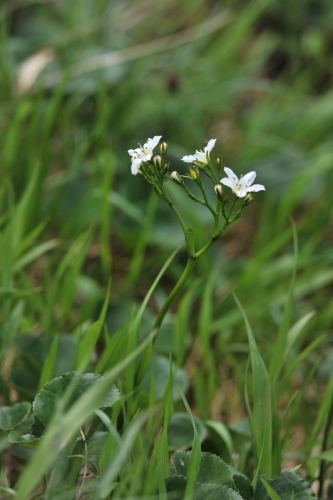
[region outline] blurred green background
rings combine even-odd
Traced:
[[[111,303],[107,319],[109,334],[114,335],[128,319],[134,302],[139,304],[168,256],[182,241],[182,234],[172,214],[157,199],[142,178],[131,176],[128,150],[156,135],[164,135],[172,168],[184,174],[187,166],[178,159],[204,146],[204,140],[218,138],[214,154],[222,154],[223,163],[239,175],[255,169],[258,182],[266,186],[243,216],[200,262],[182,300],[179,314],[170,313],[157,342],[159,353],[172,352],[194,382],[192,402],[201,417],[225,418],[230,423],[244,417],[243,382],[248,349],[243,321],[230,292],[235,290],[250,320],[264,357],[270,356],[283,313],[295,256],[290,218],[296,222],[299,250],[291,324],[297,325],[291,345],[294,360],[313,341],[319,338],[317,350],[305,355],[297,375],[281,384],[281,402],[287,389],[300,390],[309,373],[317,374],[302,403],[310,415],[316,411],[319,389],[332,373],[332,291],[333,273],[331,187],[333,180],[333,5],[331,0],[233,0],[135,1],[85,0],[23,1],[5,0],[0,8],[0,70],[1,226],[14,221],[1,246],[1,294],[11,299],[5,303],[2,321],[12,321],[4,338],[5,353],[18,333],[41,336],[70,333],[73,339],[99,312],[111,276]],[[170,185],[170,192],[188,224],[195,228],[199,242],[205,242],[211,231],[209,214],[183,196],[177,185]],[[153,317],[185,265],[185,255],[181,250],[162,280],[145,314],[144,330],[148,333]],[[186,349],[180,346],[184,337],[188,339]]]

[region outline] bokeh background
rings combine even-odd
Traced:
[[[213,154],[221,154],[225,164],[239,175],[255,169],[258,183],[266,185],[266,193],[259,193],[242,217],[199,263],[179,306],[167,318],[156,345],[160,353],[171,353],[184,366],[193,384],[189,399],[195,412],[203,418],[222,418],[230,424],[245,417],[243,386],[248,349],[243,321],[230,292],[235,290],[248,316],[264,357],[269,359],[282,318],[295,260],[292,223],[298,234],[298,254],[291,322],[293,360],[318,338],[318,347],[302,357],[299,371],[281,385],[281,405],[288,390],[300,391],[310,373],[312,380],[301,402],[307,416],[296,439],[301,442],[318,408],[318,398],[332,372],[332,294],[333,72],[333,4],[331,0],[184,0],[136,1],[104,0],[5,0],[0,8],[0,71],[1,225],[5,225],[11,209],[21,200],[19,229],[12,247],[1,246],[1,285],[4,295],[9,286],[15,289],[10,307],[18,305],[24,296],[25,310],[20,323],[20,333],[46,338],[59,334],[75,339],[80,328],[99,312],[111,276],[111,304],[106,321],[111,335],[118,331],[130,316],[134,303],[139,305],[166,259],[182,242],[182,234],[172,214],[156,198],[142,178],[131,176],[128,150],[156,135],[164,135],[172,168],[184,174],[187,166],[178,159],[204,146],[207,139],[218,138]],[[198,244],[206,242],[211,230],[210,215],[184,196],[179,187],[170,183],[170,192],[189,225],[196,229]],[[183,268],[187,256],[181,249],[159,285],[144,318],[143,334],[149,331],[154,315]],[[31,394],[37,368],[23,360],[12,377],[18,387]],[[37,250],[22,262],[22,254],[33,242]],[[188,338],[186,350],[180,346],[184,337]],[[22,249],[14,245],[25,240]]]

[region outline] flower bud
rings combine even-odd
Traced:
[[[250,193],[248,193],[245,198],[243,203],[245,207],[247,205],[248,205],[254,200],[254,196]]]
[[[224,204],[227,204],[228,203],[230,198],[229,197],[225,197],[223,201]]]
[[[168,144],[166,142],[162,142],[160,145],[160,151],[162,155],[166,155],[167,154]]]
[[[198,179],[199,175],[199,173],[197,171],[190,168],[189,171],[189,177],[193,180],[194,180]]]
[[[153,162],[155,166],[158,170],[160,170],[162,166],[162,161],[161,156],[157,155],[153,157]]]
[[[166,162],[163,167],[163,175],[167,172],[170,167],[170,162]]]
[[[182,178],[179,174],[178,172],[174,171],[170,174],[170,179],[174,182],[179,185],[183,184],[183,182],[184,182]]]
[[[221,184],[218,184],[214,186],[214,191],[218,199],[222,200],[223,198],[223,189]]]
[[[220,156],[219,155],[216,159],[216,163],[218,168],[221,168],[222,164],[222,157]]]

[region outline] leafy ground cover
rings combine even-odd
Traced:
[[[283,499],[331,498],[333,385],[332,370],[332,214],[331,203],[332,157],[332,6],[329,0],[302,1],[291,6],[282,0],[150,2],[152,1],[4,1],[0,8],[0,120],[1,182],[0,195],[1,397],[0,402],[1,498],[86,499],[165,496],[172,498]],[[199,257],[191,275],[157,330],[154,325],[186,265],[187,249],[178,219],[142,177],[132,175],[128,150],[158,134],[168,141],[167,160],[180,175],[187,175],[189,165],[179,160],[204,146],[204,140],[218,138],[211,159],[221,154],[223,163],[239,176],[255,169],[258,181],[266,187],[215,244]],[[165,185],[186,226],[194,229],[196,249],[202,249],[213,233],[212,213],[186,195],[180,186],[168,180]],[[207,201],[215,204],[217,194],[207,185]],[[197,197],[201,187],[186,179]]]

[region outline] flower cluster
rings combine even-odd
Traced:
[[[219,182],[229,187],[238,198],[244,198],[250,193],[265,190],[264,186],[260,184],[253,184],[256,177],[256,172],[252,171],[243,176],[237,177],[235,173],[229,168],[225,166],[224,171],[227,176],[219,180]],[[182,161],[192,164],[193,169],[190,169],[188,178],[196,181],[199,177],[198,169],[202,169],[209,168],[211,164],[210,159],[210,154],[216,143],[216,139],[211,139],[203,150],[198,150],[192,155],[187,155],[182,158]],[[142,165],[154,159],[153,155],[153,151],[160,141],[163,136],[154,136],[153,139],[149,138],[146,143],[138,148],[129,150],[128,152],[132,158],[132,165],[131,170],[133,175],[137,175]],[[178,184],[183,184],[183,178],[176,172],[172,172],[169,178]],[[158,163],[160,157],[155,157],[155,167]],[[220,191],[215,189],[215,193]],[[208,175],[208,169],[205,173]]]
[[[135,149],[129,149],[128,152],[132,158],[132,162],[131,171],[133,175],[137,175],[140,168],[141,162],[147,162],[151,160],[153,156],[153,150],[158,144],[162,136],[154,136],[153,139],[149,138],[142,148],[141,144],[140,147]]]

